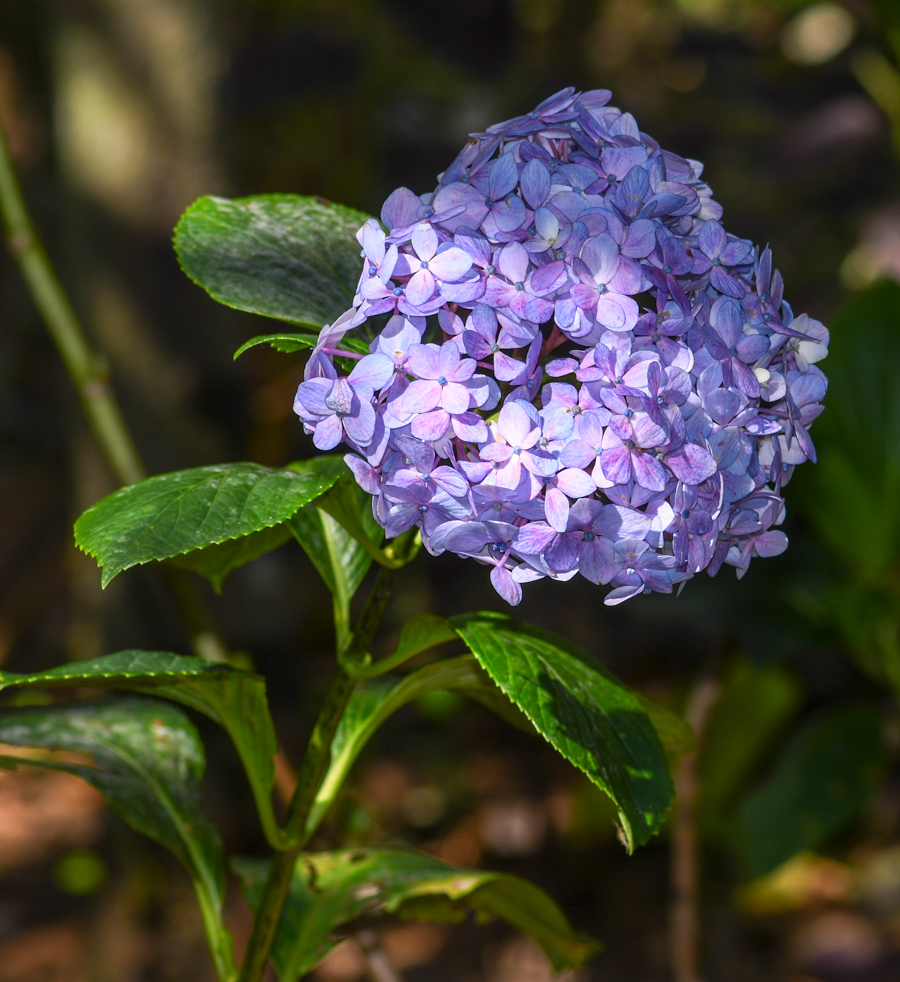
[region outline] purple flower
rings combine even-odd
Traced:
[[[564,581],[576,575],[613,588],[604,601],[613,605],[644,592],[667,592],[704,568],[713,575],[726,562],[743,575],[752,559],[784,549],[782,490],[797,465],[816,456],[809,429],[821,411],[828,382],[817,365],[827,354],[828,330],[804,314],[793,316],[771,254],[727,233],[700,164],[659,148],[630,115],[609,105],[610,92],[563,89],[530,112],[473,135],[428,194],[400,188],[386,200],[379,223],[369,219],[357,234],[364,258],[353,307],[321,332],[296,396],[295,410],[320,450],[346,441],[355,452],[345,458],[389,537],[417,526],[427,549],[436,555],[449,550],[491,565],[491,584],[509,604],[521,601],[523,584],[545,576]],[[344,337],[378,315],[390,315],[364,357],[340,347]],[[340,376],[334,359],[360,359],[348,377]],[[641,312],[637,298],[652,289],[652,301]]]

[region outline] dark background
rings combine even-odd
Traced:
[[[802,0],[420,0],[31,0],[0,5],[0,109],[33,214],[93,343],[108,359],[114,388],[151,473],[244,458],[278,466],[313,452],[290,409],[303,358],[256,348],[234,363],[231,354],[246,338],[274,330],[272,323],[220,307],[180,274],[169,239],[178,216],[195,197],[280,191],[319,195],[375,213],[395,186],[429,191],[471,131],[524,112],[562,86],[605,87],[663,147],[703,161],[729,231],[772,247],[793,308],[821,319],[834,330],[833,356],[821,366],[836,380],[813,434],[822,458],[787,486],[789,552],[754,564],[739,584],[731,571],[690,581],[681,597],[643,597],[611,610],[586,581],[529,585],[519,613],[584,645],[629,683],[674,708],[683,708],[702,677],[731,693],[741,672],[760,680],[743,722],[712,721],[700,779],[734,756],[741,779],[701,820],[705,846],[700,909],[708,980],[894,980],[900,970],[900,787],[893,766],[900,733],[893,693],[900,678],[900,384],[900,196],[896,185],[900,132],[900,12],[893,0],[809,4]],[[670,850],[667,832],[629,859],[616,842],[609,807],[544,745],[447,696],[408,708],[390,722],[367,750],[321,842],[411,842],[460,864],[480,864],[533,877],[558,899],[576,926],[605,940],[606,952],[572,980],[671,979],[667,938]],[[80,413],[79,402],[11,258],[0,259],[0,662],[18,672],[133,647],[189,651],[173,605],[153,569],[132,569],[101,593],[98,570],[73,547],[71,524],[84,508],[116,487]],[[211,978],[186,876],[67,779],[0,774],[0,981]],[[810,837],[811,852],[755,886],[726,819],[742,795],[763,783],[798,729],[850,704],[877,714],[887,751],[842,819]],[[300,549],[289,545],[232,574],[220,598],[198,581],[231,648],[245,650],[268,679],[278,727],[296,760],[330,671],[330,601]],[[550,978],[542,956],[502,927],[382,926],[383,949],[409,980],[523,982]],[[500,608],[483,567],[451,557],[422,556],[402,580],[387,619],[388,634],[413,612]],[[231,850],[253,854],[263,849],[236,760],[221,734],[206,726],[209,805]],[[361,979],[364,967],[353,941],[317,975],[323,979]],[[238,935],[246,934],[247,916],[236,888],[228,915]]]

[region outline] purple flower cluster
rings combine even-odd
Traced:
[[[293,408],[322,451],[346,442],[355,452],[345,457],[390,538],[417,525],[430,553],[453,552],[489,563],[493,586],[510,605],[521,601],[523,583],[546,576],[612,585],[604,601],[613,605],[646,591],[668,592],[703,568],[714,575],[725,561],[743,574],[753,556],[773,556],[785,550],[783,488],[796,464],[816,457],[807,429],[820,412],[828,381],[815,364],[827,355],[828,330],[818,321],[791,313],[770,253],[725,232],[699,163],[662,150],[627,114],[610,106],[608,90],[577,93],[569,87],[546,100],[532,112],[475,134],[429,195],[399,188],[358,233],[364,264],[353,307],[321,332]],[[378,332],[364,356],[342,347],[342,339],[371,319]],[[337,369],[348,357],[357,361],[348,376]]]

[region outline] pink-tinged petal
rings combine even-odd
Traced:
[[[492,571],[490,575],[491,583],[496,591],[509,605],[514,606],[518,605],[522,599],[522,589],[505,567],[497,566]]]
[[[473,264],[472,258],[466,251],[456,246],[451,245],[441,248],[429,262],[429,268],[438,279],[452,281],[461,279],[471,268]]]
[[[414,222],[418,216],[418,211],[421,206],[421,201],[409,188],[401,187],[392,192],[386,201],[381,212],[381,220],[387,228],[392,229],[408,225]]]
[[[578,564],[579,544],[573,535],[560,535],[545,553],[544,560],[553,571],[560,574],[575,571]]]
[[[613,544],[609,539],[597,538],[590,542],[583,541],[579,557],[579,570],[583,576],[595,584],[608,583],[620,569],[621,565],[615,553]]]
[[[596,289],[592,286],[579,283],[570,287],[569,294],[572,302],[580,309],[587,310],[591,310],[595,308],[601,298]],[[624,317],[620,308],[616,307],[616,314],[620,319],[624,324]]]
[[[519,360],[510,357],[502,352],[498,352],[494,354],[494,372],[495,376],[498,380],[507,382],[518,377],[522,373],[525,368],[525,363]]]
[[[521,528],[516,539],[515,546],[517,553],[527,556],[539,555],[545,551],[554,540],[557,534],[553,527],[544,522],[530,522]]]
[[[608,284],[615,274],[619,264],[620,258],[618,243],[607,233],[590,238],[585,244],[582,251],[582,259],[590,270],[597,284]]]
[[[394,373],[394,364],[391,358],[381,353],[375,353],[363,357],[356,365],[349,376],[349,382],[354,383],[362,383],[370,386],[375,390],[379,390],[389,383]]]
[[[632,477],[631,454],[629,450],[623,446],[602,451],[598,458],[598,463],[605,478],[615,484],[626,484]]]
[[[611,606],[617,605],[640,594],[643,590],[643,582],[638,584],[618,587],[609,592],[604,599],[604,604]]]
[[[439,349],[432,345],[427,345],[414,343],[409,345],[408,354],[408,365],[411,373],[421,379],[437,379],[440,375]]]
[[[380,490],[380,484],[377,472],[369,463],[355,454],[346,454],[343,459],[353,473],[358,484],[368,493],[372,495],[378,494]]]
[[[570,505],[568,499],[564,493],[556,488],[550,487],[546,489],[545,500],[545,512],[548,524],[559,533],[564,533],[567,527]]]
[[[505,444],[494,442],[482,447],[479,452],[480,456],[483,460],[506,462],[513,456],[512,448]]]
[[[384,232],[374,219],[369,219],[360,231],[362,236],[362,245],[367,259],[374,264],[380,264],[385,255],[386,249]]]
[[[362,448],[368,446],[372,439],[376,423],[376,414],[371,402],[367,400],[360,400],[357,412],[353,415],[344,418],[343,425],[349,439]]]
[[[485,290],[485,279],[477,274],[455,283],[442,281],[439,286],[440,295],[448,302],[467,304],[482,298]]]
[[[647,150],[642,146],[634,146],[632,147],[608,147],[602,151],[600,159],[602,168],[607,175],[613,175],[615,180],[622,180],[629,172],[633,166],[645,164],[647,157]]]
[[[512,242],[505,245],[499,252],[496,264],[501,273],[514,284],[525,280],[530,262],[528,253],[520,243]]]
[[[727,235],[719,222],[710,219],[703,226],[698,237],[698,243],[702,251],[711,259],[720,257],[727,244]]]
[[[499,429],[505,440],[512,446],[524,447],[534,428],[531,418],[528,413],[519,402],[514,401],[505,404],[501,410],[498,419]],[[532,440],[527,446],[532,446],[536,440]]]
[[[460,414],[467,411],[470,407],[470,392],[464,385],[454,382],[448,382],[442,389],[440,406],[451,414]]]
[[[440,440],[445,436],[449,429],[450,417],[448,413],[441,408],[430,412],[418,414],[411,422],[411,431],[416,438],[428,442]]]
[[[573,498],[581,498],[592,494],[596,489],[596,485],[592,478],[583,470],[579,468],[569,468],[559,471],[556,476],[559,489],[566,495]]]
[[[343,437],[343,427],[340,418],[336,416],[331,416],[324,419],[316,425],[315,432],[313,436],[313,442],[316,447],[321,450],[330,450],[337,446],[341,441]]]
[[[497,277],[489,277],[485,284],[485,291],[482,298],[483,303],[496,309],[508,306],[511,301],[516,297],[518,292],[512,284],[506,283]]]
[[[420,260],[428,261],[432,259],[436,252],[438,247],[439,241],[437,234],[429,223],[424,222],[419,224],[413,232],[411,241],[412,245]]]
[[[635,260],[623,256],[615,273],[608,283],[610,291],[619,294],[632,295],[641,292],[644,286],[644,276],[640,266]]]
[[[538,295],[542,295],[559,287],[565,280],[566,275],[565,264],[560,260],[533,271],[529,284],[532,292]]]
[[[636,482],[642,487],[651,491],[663,491],[667,483],[665,469],[654,457],[646,453],[635,452],[630,456],[635,475]]]
[[[452,468],[448,466],[440,466],[431,472],[435,484],[449,495],[456,497],[462,497],[469,491],[469,483],[457,472]]]
[[[409,303],[415,307],[422,305],[434,295],[436,284],[435,279],[429,269],[420,268],[414,274],[406,286],[406,296]]]
[[[788,539],[784,532],[777,530],[771,530],[758,536],[754,540],[754,551],[756,555],[767,558],[779,555],[785,551],[788,545]]]
[[[439,405],[441,400],[442,388],[438,382],[433,380],[417,380],[412,381],[409,387],[399,399],[399,405],[401,410],[408,413],[427,413]]]
[[[491,210],[491,214],[499,230],[503,232],[511,232],[521,227],[527,219],[528,213],[524,203],[517,195],[512,195],[495,204]]]
[[[641,414],[637,414],[632,418],[633,439],[637,446],[645,449],[658,447],[667,442],[667,434],[665,429],[657,424],[651,417]]]
[[[528,294],[519,294],[527,298],[523,311],[520,315],[526,320],[536,324],[542,324],[549,320],[552,316],[554,308],[554,304],[542,298],[528,298]]]
[[[468,443],[482,443],[489,439],[489,431],[483,419],[475,413],[467,412],[452,417],[452,427],[457,437]]]
[[[596,453],[593,447],[583,440],[575,439],[567,442],[563,447],[559,455],[559,461],[565,468],[583,468],[593,463]]]
[[[708,451],[696,444],[688,443],[675,451],[666,455],[665,462],[679,480],[685,484],[693,486],[701,483],[717,472],[717,465],[715,459]]]
[[[461,205],[465,205],[465,211],[452,218],[447,218],[442,221],[442,227],[449,232],[453,232],[461,225],[472,228],[478,228],[488,213],[488,208],[484,202],[484,195],[475,188],[469,185],[456,182],[442,187],[435,195],[433,206],[436,211],[444,212]]]
[[[639,315],[639,310],[636,302],[629,297],[607,294],[600,297],[594,314],[598,323],[609,330],[619,332],[626,332],[632,329]]]
[[[551,477],[555,475],[559,468],[559,463],[557,458],[553,455],[544,451],[530,451],[521,455],[523,465],[532,473],[540,477]]]

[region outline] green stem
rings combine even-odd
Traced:
[[[7,234],[9,248],[20,267],[24,278],[80,396],[85,413],[114,473],[122,484],[131,484],[145,477],[145,471],[109,386],[106,366],[89,347],[76,315],[56,275],[31,219],[18,182],[5,134],[0,126],[0,211]]]
[[[365,663],[370,645],[388,603],[396,571],[382,568],[353,633],[343,651],[339,652],[339,669],[329,690],[310,739],[295,791],[289,806],[284,825],[285,840],[290,847],[277,853],[272,861],[240,972],[239,982],[260,982],[270,955],[289,890],[296,862],[311,833],[308,824],[309,815],[315,804],[318,790],[329,769],[332,743],[348,702],[357,684],[357,667]]]

